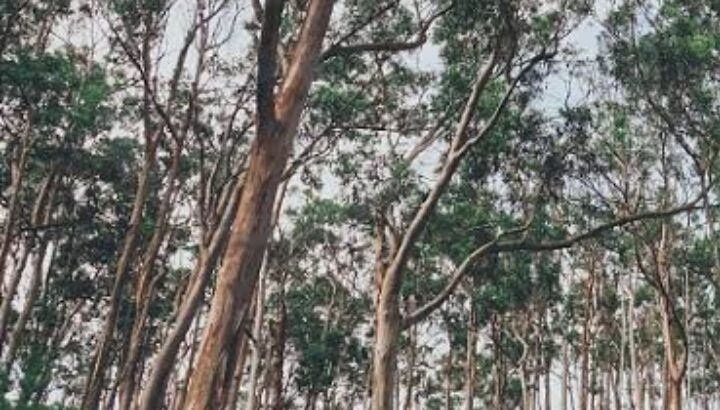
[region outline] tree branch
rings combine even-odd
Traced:
[[[428,18],[428,20],[421,24],[419,30],[413,39],[408,41],[402,42],[365,43],[343,46],[342,43],[348,39],[360,29],[369,24],[372,20],[367,21],[357,29],[354,30],[321,54],[321,60],[327,60],[336,56],[367,52],[396,52],[412,50],[417,48],[426,43],[428,38],[427,33],[432,24],[439,18],[449,12],[453,6],[454,3],[437,12]],[[388,7],[375,14],[378,16],[385,12]]]
[[[283,122],[283,127],[290,129],[295,129],[299,120],[306,96],[309,90],[312,80],[312,74],[318,61],[334,4],[334,0],[311,0],[308,6],[306,15],[298,41],[293,51],[293,55],[279,94],[277,104],[277,118]],[[266,5],[266,20],[268,12]]]
[[[600,225],[583,233],[556,242],[530,243],[525,241],[505,242],[498,242],[502,237],[523,232],[529,227],[529,222],[523,226],[510,231],[498,234],[493,240],[483,245],[471,253],[454,272],[450,280],[443,290],[425,305],[403,318],[401,328],[406,329],[424,320],[445,302],[452,294],[470,268],[483,256],[504,252],[523,251],[547,251],[567,248],[581,241],[595,237],[606,231],[641,220],[663,218],[700,209],[696,204],[704,197],[704,192],[687,204],[666,210],[660,211],[651,211],[617,219],[611,222]]]
[[[402,319],[402,328],[406,329],[420,322],[426,318],[444,303],[452,294],[459,284],[461,280],[467,273],[470,268],[474,266],[479,259],[492,252],[493,248],[502,237],[522,232],[528,229],[530,224],[529,222],[521,227],[497,234],[494,239],[484,244],[467,256],[456,270],[448,283],[443,290],[427,303]]]
[[[557,241],[533,243],[526,240],[518,241],[497,243],[494,247],[493,251],[497,253],[502,252],[523,251],[545,251],[563,249],[568,248],[579,242],[595,237],[610,230],[642,220],[663,218],[673,216],[682,213],[700,209],[697,205],[705,194],[705,190],[701,194],[691,201],[683,205],[664,210],[655,210],[619,218],[607,223],[599,225],[587,231]]]

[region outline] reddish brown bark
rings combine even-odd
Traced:
[[[334,3],[332,0],[314,0],[309,3],[303,27],[284,82],[277,96],[273,95],[275,71],[275,51],[278,40],[283,1],[267,0],[260,49],[258,54],[257,136],[253,142],[243,190],[223,261],[220,269],[207,323],[189,385],[185,409],[204,410],[209,408],[218,377],[217,369],[223,368],[229,346],[239,340],[231,340],[238,326],[247,313],[256,284],[263,254],[270,235],[273,206],[281,178],[289,156],[302,109],[310,86],[315,65],[319,55]]]

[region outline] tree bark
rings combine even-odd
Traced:
[[[278,316],[276,321],[271,328],[270,337],[271,335],[271,358],[269,365],[270,376],[268,379],[269,401],[266,406],[270,410],[282,410],[284,405],[283,392],[283,371],[285,363],[286,323],[287,313],[284,298],[284,291],[281,290],[279,295]],[[285,286],[281,283],[280,286]]]
[[[407,372],[407,385],[404,409],[407,410],[413,410],[414,404],[415,371],[417,350],[416,346],[417,342],[417,325],[413,325],[410,330],[409,341],[409,356]]]
[[[589,277],[587,281],[586,298],[585,309],[583,321],[583,330],[581,342],[581,365],[580,388],[580,410],[587,410],[590,403],[590,384],[591,360],[590,355],[592,332],[591,326],[594,319],[595,278],[595,258],[592,254],[590,257]]]
[[[30,253],[33,246],[32,241],[26,241],[22,248],[21,255],[17,264],[14,268],[13,273],[0,305],[0,346],[4,346],[5,339],[12,302],[17,292],[18,287]],[[37,226],[43,223],[46,219],[43,214],[49,217],[50,210],[45,211],[45,206],[51,191],[55,178],[55,171],[45,178],[37,195],[30,220],[31,226]]]
[[[135,389],[138,369],[141,365],[140,360],[141,349],[145,338],[145,325],[149,315],[149,310],[154,286],[157,278],[153,278],[155,265],[160,249],[166,238],[169,224],[169,216],[172,210],[172,203],[178,188],[176,181],[179,171],[182,153],[182,144],[178,142],[173,152],[171,165],[166,182],[167,186],[161,198],[152,237],[143,256],[140,270],[137,276],[134,298],[135,302],[135,315],[130,333],[130,339],[127,345],[125,362],[120,371],[120,410],[129,410],[132,399],[136,396]]]
[[[23,306],[19,316],[14,325],[8,341],[8,345],[4,357],[4,364],[7,370],[11,367],[18,349],[27,323],[30,318],[36,301],[39,296],[44,262],[48,248],[50,244],[50,239],[47,233],[43,233],[41,238],[38,251],[34,256],[34,261],[32,268],[29,285]],[[41,224],[46,225],[50,223],[52,217],[57,189],[57,175],[53,171],[43,185],[37,199],[33,212],[31,222],[34,226]],[[7,298],[11,301],[13,298]]]
[[[257,388],[260,375],[260,364],[263,353],[262,349],[263,343],[263,339],[262,328],[264,315],[265,283],[266,276],[264,272],[267,268],[267,256],[266,256],[261,271],[256,299],[256,308],[254,318],[253,333],[253,342],[250,375],[250,380],[248,390],[248,399],[246,403],[245,410],[255,410],[257,399]]]
[[[141,398],[140,410],[154,410],[160,407],[164,397],[167,380],[175,363],[177,353],[194,319],[203,299],[205,289],[228,236],[231,226],[232,218],[235,213],[244,184],[244,178],[242,173],[234,185],[228,202],[222,213],[222,217],[211,238],[208,247],[200,251],[200,256],[196,263],[186,294],[179,307],[175,324],[165,339],[153,362],[152,370]]]
[[[9,197],[9,202],[6,215],[4,222],[4,228],[2,240],[0,244],[0,285],[4,283],[5,275],[5,271],[7,260],[14,235],[14,230],[19,207],[20,193],[25,174],[25,167],[31,146],[31,135],[32,127],[31,114],[28,119],[25,128],[20,146],[20,150],[16,160],[12,161],[11,166],[11,183]]]
[[[376,330],[373,359],[373,367],[372,372],[373,376],[371,406],[372,410],[393,410],[393,384],[395,379],[397,347],[400,330],[400,315],[396,297],[381,293],[376,313]]]
[[[313,0],[309,3],[306,16],[287,76],[277,97],[273,97],[275,56],[283,4],[282,0],[267,0],[261,39],[261,48],[258,53],[257,137],[253,140],[245,183],[222,265],[220,269],[207,323],[188,389],[188,399],[185,405],[185,410],[206,410],[210,404],[217,378],[216,369],[221,368],[229,343],[238,342],[231,339],[239,323],[247,313],[252,294],[255,289],[261,260],[270,234],[272,209],[279,184],[290,152],[302,109],[313,77],[313,71],[319,55],[334,3],[332,0]]]
[[[112,342],[114,337],[120,301],[127,278],[132,257],[134,253],[146,199],[148,194],[150,174],[155,162],[156,146],[156,139],[160,134],[156,134],[146,145],[144,165],[138,176],[138,181],[129,226],[124,238],[122,249],[117,261],[115,272],[115,278],[105,319],[102,332],[96,348],[92,364],[91,372],[87,380],[81,408],[89,410],[95,410],[98,406],[104,381],[105,372],[108,364]]]
[[[470,307],[468,317],[466,343],[467,341],[466,352],[465,375],[465,399],[464,410],[473,410],[474,406],[475,374],[475,359],[477,339],[477,332],[475,306],[471,298],[470,299]]]
[[[249,342],[249,338],[243,338],[242,344],[240,347],[239,355],[237,358],[236,363],[231,382],[225,390],[224,399],[219,408],[226,410],[234,410],[238,409],[237,402],[239,395],[239,390],[242,383],[246,360],[248,356]]]
[[[568,346],[569,342],[565,339],[563,339],[562,355],[562,365],[563,367],[561,391],[561,410],[568,410],[568,394],[570,374],[569,357],[569,348]]]

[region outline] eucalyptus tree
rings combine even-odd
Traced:
[[[718,7],[708,1],[630,1],[604,6],[585,1],[337,1],[117,0],[85,3],[60,0],[0,1],[0,283],[0,333],[3,406],[28,407],[48,403],[93,409],[318,408],[549,408],[559,383],[564,408],[640,408],[664,398],[664,408],[676,409],[690,402],[712,407],[718,400],[718,257],[716,220]],[[578,79],[587,94],[552,105],[558,85],[562,77]],[[597,59],[583,61],[574,48],[577,37],[598,30]],[[563,383],[551,380],[560,364]]]

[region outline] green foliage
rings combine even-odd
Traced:
[[[324,392],[330,387],[340,371],[354,373],[360,372],[368,356],[367,350],[353,334],[355,328],[362,319],[358,301],[354,301],[349,295],[337,294],[343,291],[325,279],[320,279],[308,284],[294,287],[285,295],[288,314],[287,320],[288,326],[287,331],[290,342],[299,355],[295,377],[295,381],[301,391],[316,393]]]

